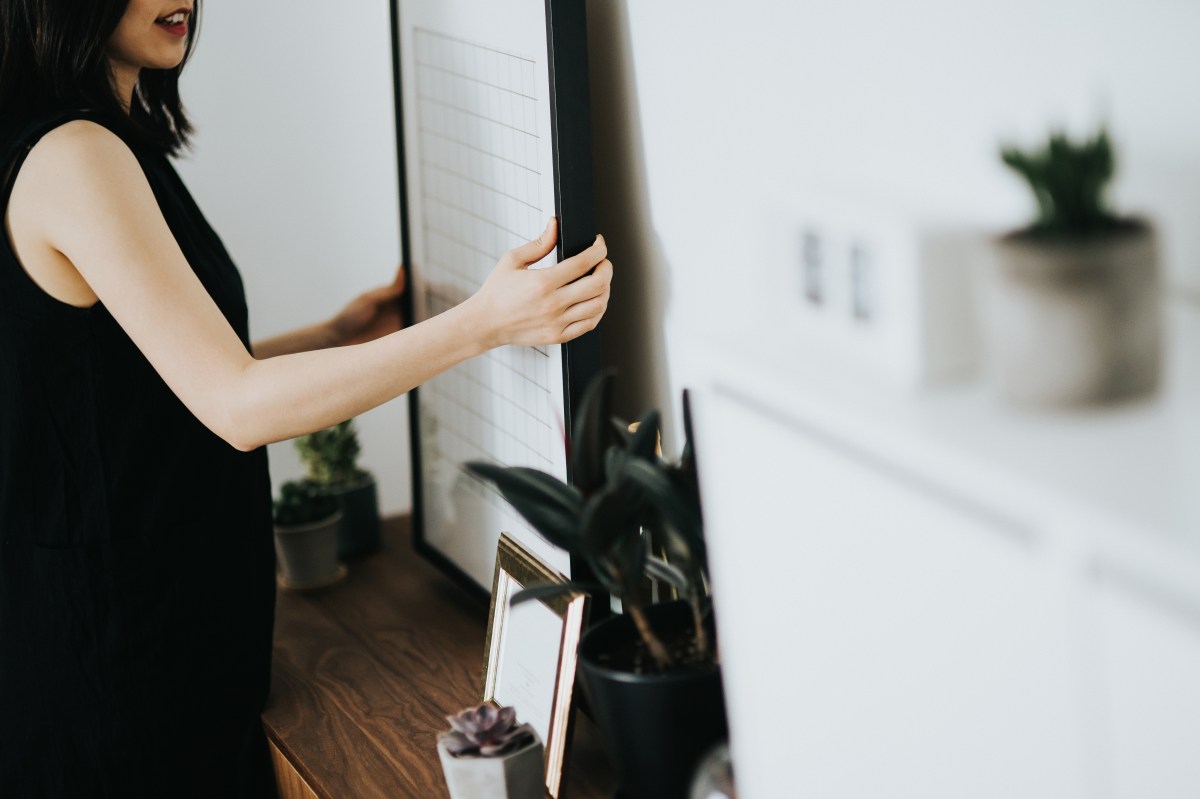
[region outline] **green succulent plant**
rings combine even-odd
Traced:
[[[449,754],[458,757],[498,757],[522,748],[533,742],[536,734],[530,723],[517,724],[515,708],[509,707],[499,707],[487,703],[464,710],[455,715],[446,717],[452,729],[441,737]]]
[[[1115,157],[1109,135],[1103,128],[1090,139],[1074,142],[1063,132],[1054,132],[1042,147],[1030,151],[1009,146],[1001,149],[1001,160],[1027,181],[1036,199],[1038,210],[1038,217],[1030,227],[1030,232],[1047,236],[1076,237],[1108,231],[1121,226],[1123,222],[1109,210],[1105,196],[1106,189],[1115,172]]]
[[[273,501],[273,516],[276,526],[285,527],[309,524],[325,519],[333,515],[339,508],[338,500],[333,496],[320,491],[310,480],[284,482],[280,490],[280,496]]]
[[[647,575],[673,587],[693,608],[695,652],[700,660],[714,658],[703,620],[707,604],[706,561],[699,496],[689,441],[679,463],[668,463],[656,453],[661,419],[657,409],[644,414],[634,429],[609,413],[614,374],[610,371],[599,376],[585,392],[570,443],[574,485],[570,485],[549,474],[526,467],[508,467],[486,462],[467,462],[467,471],[491,483],[545,540],[586,564],[596,582],[575,581],[527,588],[512,598],[514,603],[571,592],[608,593],[619,598],[658,669],[664,672],[679,664],[650,625],[644,609],[650,603],[641,587]],[[666,553],[665,559],[652,554],[659,549]]]
[[[349,419],[326,429],[297,437],[294,441],[294,445],[307,470],[308,479],[323,487],[343,486],[357,482],[366,477],[367,473],[356,465],[361,450],[353,420]]]

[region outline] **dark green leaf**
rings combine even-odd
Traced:
[[[464,465],[471,474],[494,483],[501,494],[530,524],[534,529],[553,545],[568,551],[574,551],[579,545],[579,524],[583,501],[577,491],[548,474],[525,467],[504,467],[485,462],[470,462]]]
[[[603,586],[593,583],[569,581],[565,583],[550,583],[528,587],[519,591],[510,598],[510,607],[532,600],[541,600],[574,593],[591,594],[600,593],[604,590]]]
[[[634,435],[629,429],[629,423],[618,417],[614,416],[609,419],[610,428],[613,440],[621,444],[627,445]]]
[[[661,414],[656,410],[650,410],[639,420],[637,428],[627,446],[630,453],[635,456],[647,459],[652,459],[656,457],[658,448]]]
[[[640,517],[644,508],[632,501],[627,487],[619,484],[606,488],[587,502],[582,516],[581,528],[586,556],[593,571],[610,592],[622,597],[629,592],[631,583],[640,580],[643,566],[636,553],[641,550],[643,559],[645,546],[640,529]]]
[[[493,482],[506,497],[510,494],[520,494],[529,496],[568,513],[578,513],[582,507],[582,498],[577,490],[545,472],[526,467],[508,467],[488,462],[474,461],[465,464],[465,468],[476,476]]]
[[[621,580],[621,590],[619,595],[623,602],[634,601],[638,598],[643,576],[645,572],[648,555],[648,539],[639,532],[636,536],[629,536],[619,542],[617,553],[619,558],[619,569]]]
[[[610,369],[602,372],[589,385],[579,406],[571,439],[572,474],[574,483],[585,495],[593,493],[604,484],[604,452],[614,442],[607,421],[610,416],[611,400],[616,372]]]
[[[691,585],[686,575],[679,569],[661,560],[651,557],[646,560],[645,571],[652,577],[673,587],[685,597],[691,593]]]
[[[625,463],[629,459],[630,455],[625,449],[618,447],[612,447],[606,452],[605,463],[605,467],[606,483],[611,486],[616,485],[621,481]]]
[[[1028,182],[1038,204],[1039,216],[1031,229],[1044,233],[1077,237],[1116,226],[1120,223],[1109,210],[1104,195],[1106,187],[1115,173],[1115,160],[1112,144],[1106,130],[1102,129],[1094,137],[1078,142],[1072,141],[1063,131],[1054,131],[1040,149],[1024,151],[1011,147],[1001,148],[1001,160]]]
[[[624,539],[639,536],[641,508],[633,500],[627,488],[621,484],[609,486],[588,500],[581,515],[580,527],[584,548],[591,556],[602,559],[611,555]]]
[[[618,568],[618,563],[616,559],[609,556],[609,553],[605,553],[601,556],[597,557],[590,554],[586,555],[586,561],[592,573],[603,586],[605,591],[620,597],[623,589],[622,578]]]
[[[686,495],[671,479],[659,465],[639,460],[630,460],[625,466],[624,474],[629,481],[639,486],[645,491],[648,501],[655,506],[667,522],[686,535],[699,537],[701,533],[701,522],[698,505],[693,498]]]

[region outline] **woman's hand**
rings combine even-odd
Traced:
[[[395,279],[390,285],[372,290],[357,297],[327,323],[335,346],[358,344],[368,342],[402,329],[404,324],[400,300],[405,290],[406,278],[403,266],[398,269]]]
[[[552,219],[538,239],[513,249],[503,256],[478,292],[464,303],[471,307],[485,334],[484,344],[489,348],[507,344],[536,345],[566,342],[595,328],[607,308],[613,266],[607,259],[607,248],[601,235],[588,249],[551,267],[536,269],[528,268],[552,252],[557,240],[557,221]]]
[[[404,328],[400,300],[405,290],[405,272],[401,266],[392,284],[364,293],[353,300],[332,319],[254,342],[252,349],[254,356],[260,360],[285,355],[369,342]]]

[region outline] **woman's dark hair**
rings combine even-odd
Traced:
[[[174,155],[186,146],[192,129],[179,99],[178,77],[193,48],[196,37],[201,0],[195,0],[183,62],[172,70],[142,69],[128,116],[115,92],[107,48],[130,0],[0,0],[0,119],[6,124],[23,123],[39,116],[67,110],[90,109],[107,113],[133,138]]]

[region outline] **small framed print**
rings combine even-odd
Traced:
[[[565,583],[565,578],[545,565],[506,533],[501,535],[497,551],[486,645],[486,661],[483,678],[483,701],[516,708],[518,720],[530,723],[544,742],[547,793],[556,799],[560,794],[572,707],[572,692],[575,681],[578,644],[588,609],[588,597],[581,593],[570,593],[524,602],[514,607],[510,603],[512,597],[524,588],[551,583]]]

